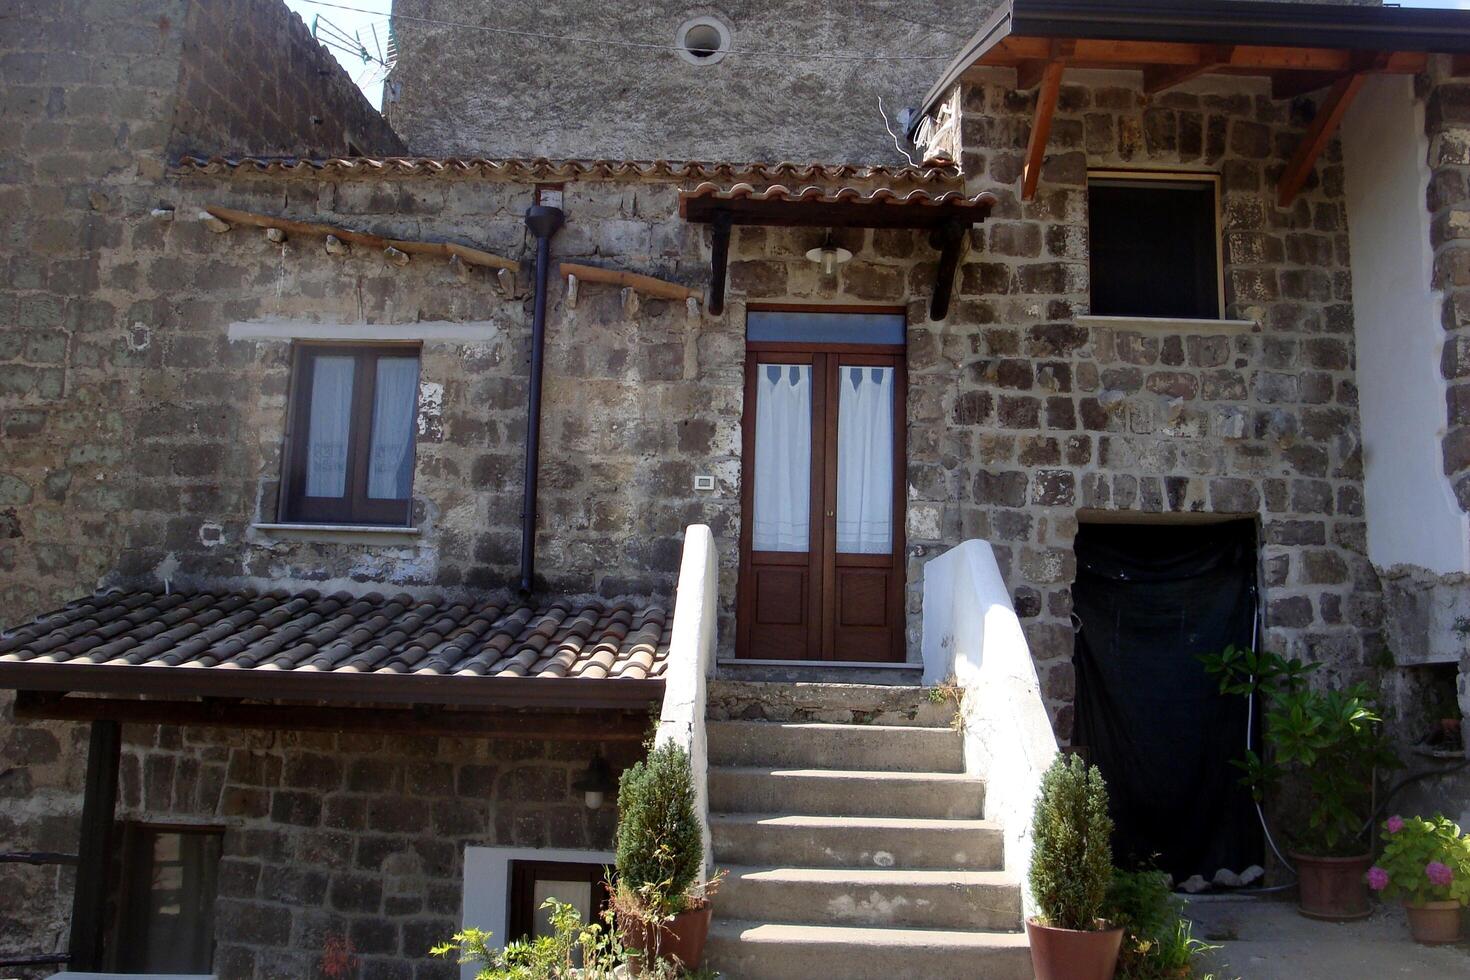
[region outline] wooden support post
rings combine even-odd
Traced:
[[[1323,98],[1315,118],[1300,142],[1278,184],[1278,207],[1288,207],[1310,175],[1318,158],[1330,141],[1352,100],[1362,86],[1367,76],[1360,72],[1338,79]]]
[[[721,212],[715,216],[713,223],[711,278],[707,309],[712,316],[719,316],[723,314],[724,306],[729,244],[734,220],[728,212]]]
[[[969,226],[960,221],[956,220],[934,230],[930,238],[931,245],[940,250],[940,255],[931,302],[930,321],[940,321],[946,317],[950,303],[955,278]]]
[[[1034,199],[1059,93],[1065,62],[1061,60],[1053,60],[1044,68],[1038,93],[1036,111],[1028,143],[1022,181],[1022,200],[1027,201]]]
[[[99,720],[91,722],[69,946],[69,969],[81,972],[98,971],[103,968],[105,917],[108,878],[112,862],[113,828],[118,788],[121,735],[121,726],[116,720]]]

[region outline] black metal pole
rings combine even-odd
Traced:
[[[121,740],[119,722],[102,720],[91,722],[69,946],[69,968],[78,971],[97,971],[103,968],[105,914],[108,876],[112,861],[112,840],[117,796]]]
[[[528,403],[520,565],[520,592],[529,594],[533,588],[540,426],[546,311],[550,258],[550,239],[564,222],[564,214],[559,208],[537,205],[527,209],[525,220],[527,227],[537,238],[535,281]]]

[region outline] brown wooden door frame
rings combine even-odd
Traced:
[[[868,567],[890,570],[885,600],[890,638],[886,661],[902,662],[905,658],[903,615],[905,590],[906,380],[906,349],[900,345],[841,344],[810,344],[786,342],[747,342],[742,430],[740,562],[737,586],[737,657],[820,661],[839,657],[837,630],[837,579],[839,570]],[[809,550],[805,552],[753,552],[753,524],[757,366],[764,363],[807,364],[812,368],[812,442]],[[884,555],[836,553],[838,373],[841,366],[894,367],[892,551]],[[772,651],[754,648],[753,635],[758,568],[806,565],[806,657],[772,656]],[[885,309],[813,307],[822,312],[897,312]]]

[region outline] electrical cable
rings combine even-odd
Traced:
[[[603,47],[619,47],[676,52],[684,49],[672,44],[569,35],[444,20],[405,14],[393,13],[390,18],[395,22],[414,22],[426,25],[478,31],[522,38],[581,43],[593,50]],[[877,62],[952,61],[952,55],[874,55],[846,52],[801,51],[732,47],[725,53],[729,56],[787,59],[797,58],[834,61]],[[382,12],[326,0],[299,0],[304,3],[331,9],[380,16]]]

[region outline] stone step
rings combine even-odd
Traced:
[[[731,920],[715,915],[706,947],[706,965],[735,980],[819,980],[836,977],[845,980],[957,980],[961,978],[984,978],[988,980],[1031,980],[1034,974],[1024,933],[802,925]]]
[[[1005,872],[994,871],[839,869],[755,867],[730,867],[715,899],[715,918],[824,925],[879,926],[1013,931],[1022,928],[1020,887]]]
[[[707,724],[710,765],[738,766],[764,765],[874,771],[942,772],[963,772],[963,748],[961,736],[948,728],[935,728],[780,722],[721,721]]]
[[[847,683],[796,683],[713,680],[708,683],[707,718],[713,721],[736,720],[888,725],[944,728],[951,726],[957,707],[949,700],[930,701],[931,689],[919,687]]]
[[[984,782],[980,778],[954,773],[907,773],[759,767],[712,767],[707,778],[711,813],[793,813],[811,815],[913,817],[943,819],[981,819],[984,815]]]
[[[923,669],[921,664],[892,664],[861,662],[807,662],[783,660],[750,660],[730,658],[717,660],[714,676],[721,680],[788,683],[803,682],[889,686],[916,688],[921,684]]]
[[[941,820],[909,818],[756,814],[713,814],[709,823],[715,860],[719,864],[829,868],[882,868],[1000,870],[1003,866],[1004,839],[999,825],[981,820]]]

